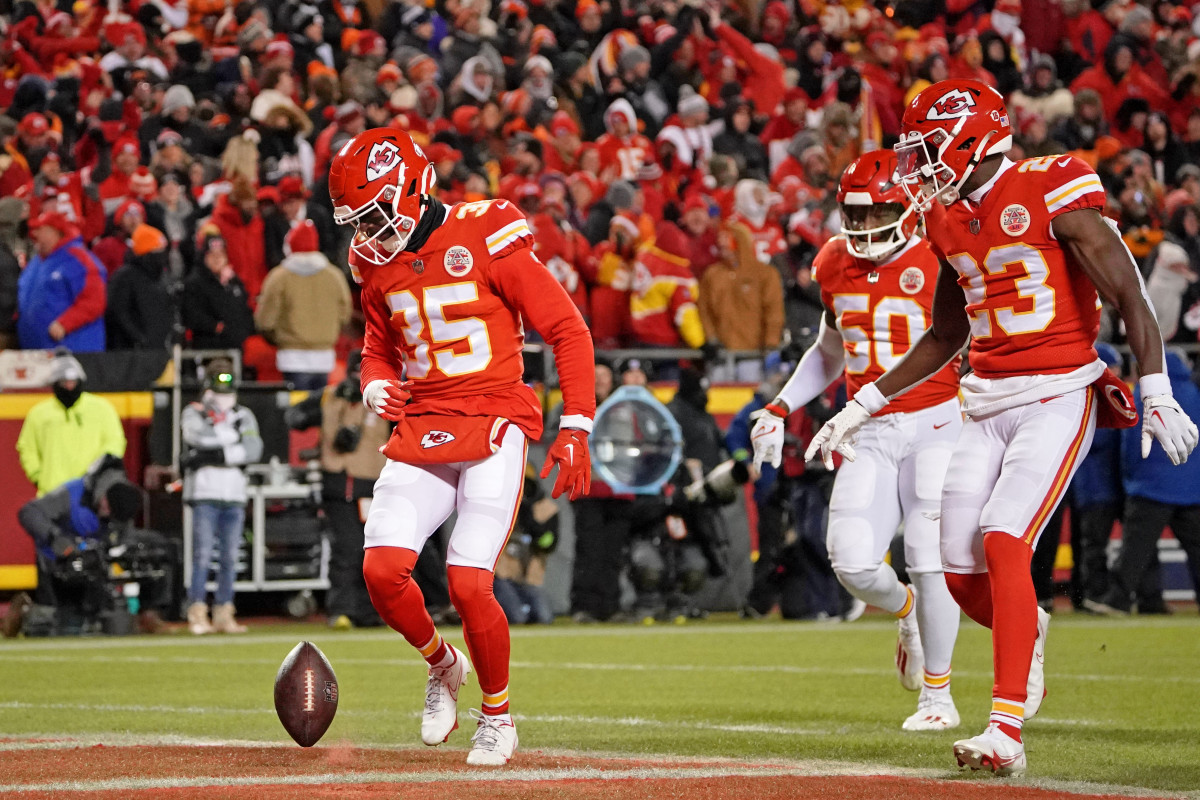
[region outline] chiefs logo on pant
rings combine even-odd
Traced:
[[[454,441],[456,437],[448,432],[433,430],[423,435],[421,442],[421,446],[426,449],[436,447]]]

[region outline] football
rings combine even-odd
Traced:
[[[312,642],[304,641],[296,645],[283,661],[277,674],[274,687],[274,698],[277,714],[285,730],[301,747],[310,747],[320,740],[332,722],[338,705],[338,687],[336,677],[324,654]]]

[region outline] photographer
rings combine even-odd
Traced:
[[[333,531],[331,546],[330,583],[326,604],[330,626],[339,629],[380,625],[363,578],[364,522],[375,482],[386,460],[379,450],[386,444],[391,431],[391,425],[376,414],[368,412],[362,402],[360,383],[361,353],[355,352],[348,357],[345,380],[335,385],[326,387],[285,411],[285,421],[292,430],[304,430],[320,426],[320,460],[322,472],[322,506]]]
[[[201,401],[188,404],[181,415],[182,437],[185,448],[180,464],[184,474],[184,501],[192,506],[194,534],[191,583],[188,589],[188,624],[192,634],[223,633],[244,633],[247,629],[236,622],[233,603],[238,543],[244,535],[247,479],[242,467],[260,460],[263,450],[257,420],[251,410],[237,404],[236,386],[231,363],[223,358],[208,362]],[[208,621],[207,582],[214,546],[219,548],[219,568],[212,622]]]
[[[24,505],[18,512],[18,521],[34,541],[37,552],[38,584],[33,600],[35,605],[54,608],[58,631],[80,633],[95,624],[100,613],[108,609],[112,595],[109,582],[110,560],[114,560],[128,572],[133,560],[154,563],[154,577],[140,582],[146,587],[145,606],[138,615],[138,629],[148,633],[159,633],[164,626],[160,613],[170,602],[172,560],[166,540],[159,534],[129,527],[142,504],[142,492],[127,479],[121,459],[107,454],[97,459],[82,478],[70,480],[51,492]]]
[[[655,617],[679,620],[703,615],[692,603],[691,596],[702,588],[708,576],[719,577],[727,573],[727,534],[719,507],[736,498],[718,490],[709,477],[716,469],[723,477],[715,482],[721,485],[743,483],[749,478],[743,464],[738,466],[738,476],[725,475],[724,465],[734,468],[736,464],[727,461],[720,429],[706,409],[708,381],[695,367],[686,367],[681,371],[677,395],[667,406],[682,430],[684,462],[667,493],[660,524],[651,529],[649,536],[633,539],[630,550],[631,578],[638,593],[635,615],[644,621]]]

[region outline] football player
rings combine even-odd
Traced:
[[[957,727],[960,720],[950,693],[950,666],[961,612],[947,590],[940,557],[936,516],[946,467],[962,424],[958,393],[958,359],[953,359],[923,384],[864,423],[855,461],[842,464],[832,490],[827,533],[828,553],[839,582],[855,597],[892,613],[900,620],[896,664],[902,686],[920,691],[917,711],[903,722],[904,731],[937,730]],[[767,461],[778,468],[782,456],[785,420],[792,409],[802,408],[844,372],[849,394],[882,375],[919,339],[929,325],[938,263],[928,244],[916,235],[919,217],[902,188],[893,180],[897,159],[891,151],[876,151],[859,157],[842,175],[837,197],[842,217],[842,235],[827,241],[813,263],[813,276],[820,284],[825,310],[817,338],[777,397],[761,411],[752,434],[755,466]],[[905,586],[884,559],[901,519],[904,523],[905,564],[914,586]]]
[[[1009,161],[1013,130],[1001,95],[985,84],[969,80],[942,81],[923,90],[905,110],[897,151],[901,184],[925,214],[926,234],[941,263],[930,329],[894,368],[859,389],[852,401],[815,436],[808,454],[855,456],[849,439],[872,416],[943,368],[970,338],[971,374],[961,381],[967,419],[951,458],[942,493],[940,527],[942,559],[950,592],[970,618],[992,629],[995,678],[990,719],[984,733],[953,745],[959,765],[1017,775],[1026,769],[1021,723],[1037,713],[1044,696],[1044,651],[1049,616],[1038,607],[1029,567],[1034,546],[1090,444],[1099,413],[1102,424],[1117,427],[1137,424],[1127,387],[1108,372],[1094,349],[1101,309],[1097,291],[1120,312],[1141,371],[1143,456],[1157,439],[1175,464],[1184,462],[1197,443],[1197,428],[1173,398],[1164,366],[1161,336],[1133,260],[1113,226],[1102,215],[1106,193],[1093,169],[1070,155]]]
[[[493,593],[493,569],[513,525],[522,490],[527,444],[542,434],[542,415],[536,394],[522,382],[523,317],[553,346],[563,390],[564,416],[541,475],[545,478],[556,463],[560,468],[553,496],[585,494],[591,477],[587,438],[595,411],[593,353],[589,333],[576,307],[554,277],[533,254],[531,233],[523,215],[510,202],[489,200],[446,206],[428,194],[435,182],[433,166],[405,131],[383,128],[364,131],[345,144],[331,161],[329,182],[336,223],[353,226],[350,263],[360,284],[366,328],[361,371],[364,404],[397,426],[383,452],[387,455],[365,523],[364,576],[372,601],[382,618],[420,652],[430,666],[420,735],[427,745],[440,745],[457,726],[457,697],[474,664],[484,698],[467,764],[503,765],[512,757],[519,740],[509,712],[508,686],[510,642],[506,618]],[[426,539],[456,510],[458,518],[448,544],[448,581],[452,601],[461,616],[470,660],[438,634],[411,573]]]

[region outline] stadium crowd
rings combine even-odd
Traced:
[[[439,1],[430,6],[400,2],[130,2],[106,5],[15,2],[0,22],[0,196],[0,334],[27,349],[65,345],[76,351],[160,347],[178,332],[200,347],[242,347],[261,372],[326,373],[342,310],[319,332],[290,329],[279,321],[276,270],[307,277],[321,265],[306,253],[325,253],[347,272],[345,238],[331,223],[325,172],[332,152],[366,126],[395,125],[411,132],[436,164],[440,198],[451,202],[504,198],[522,207],[536,227],[538,253],[586,313],[599,349],[640,345],[769,350],[816,327],[820,300],[806,268],[817,247],[838,231],[835,180],[854,156],[893,143],[904,103],[930,82],[949,76],[981,78],[1005,93],[1020,132],[1014,157],[1075,153],[1097,167],[1108,188],[1109,210],[1144,269],[1167,339],[1195,341],[1199,321],[1197,274],[1200,246],[1200,41],[1190,3],[1064,0],[1002,0],[886,3],[861,0],[748,3]]]
[[[1002,91],[1019,134],[1010,158],[1077,155],[1098,170],[1107,191],[1109,214],[1141,268],[1166,341],[1193,344],[1200,328],[1200,21],[1191,2],[1106,0],[770,0],[766,3],[659,0],[437,0],[429,4],[382,0],[129,0],[101,5],[88,0],[9,0],[0,11],[0,346],[77,351],[159,349],[180,341],[201,349],[243,349],[248,378],[289,381],[298,388],[321,389],[362,333],[354,271],[347,259],[350,230],[333,226],[326,168],[340,146],[367,127],[394,126],[408,130],[436,166],[438,198],[447,203],[503,199],[523,209],[535,233],[537,252],[589,322],[596,348],[670,347],[763,354],[791,343],[790,359],[812,340],[823,310],[809,267],[818,249],[841,229],[835,189],[843,168],[859,155],[894,144],[903,107],[923,88],[946,77],[981,79]],[[765,377],[757,357],[726,377],[755,382]],[[1109,320],[1101,339],[1120,343],[1122,331]],[[1120,597],[1093,597],[1121,611],[1133,588]]]

